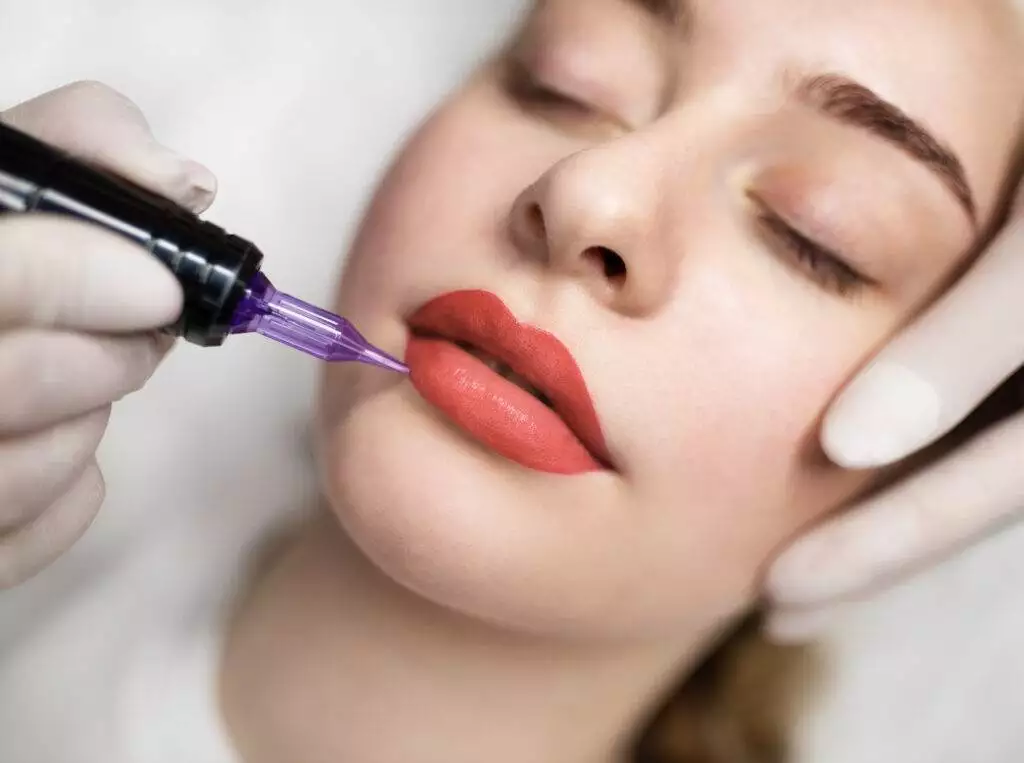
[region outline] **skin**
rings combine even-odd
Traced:
[[[594,399],[616,470],[573,477],[540,474],[501,459],[453,428],[401,378],[365,367],[334,366],[325,373],[319,420],[319,455],[328,510],[284,546],[245,600],[228,641],[224,677],[225,715],[247,763],[284,760],[609,761],[659,690],[755,601],[761,569],[774,550],[804,527],[857,495],[874,475],[839,471],[818,450],[817,426],[831,399],[869,355],[946,287],[999,213],[1020,128],[1024,88],[1019,19],[1009,2],[968,0],[790,0],[701,2],[686,36],[625,0],[550,0],[539,4],[507,54],[486,66],[432,116],[406,147],[379,189],[348,260],[337,305],[377,345],[401,355],[409,313],[437,294],[472,287],[497,292],[521,320],[552,332],[574,352]],[[799,73],[849,75],[900,107],[957,153],[977,202],[977,226],[933,173],[889,143],[787,98],[787,85]],[[834,251],[872,283],[852,287],[819,260],[813,267],[761,219],[763,207]],[[608,279],[592,248],[613,249],[626,265],[626,277]],[[519,97],[529,84],[556,90],[562,99]],[[509,69],[527,70],[535,82],[508,87]]]

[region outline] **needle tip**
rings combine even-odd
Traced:
[[[365,362],[389,370],[404,374],[408,374],[409,370],[407,366],[401,362],[387,354],[380,351],[367,348],[363,350],[361,359]]]

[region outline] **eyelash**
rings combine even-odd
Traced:
[[[767,233],[787,248],[809,275],[823,287],[843,297],[848,297],[873,284],[872,280],[851,266],[838,254],[804,235],[771,210],[759,205],[758,220]]]
[[[546,112],[555,116],[582,118],[595,115],[595,111],[590,105],[542,82],[531,71],[527,65],[514,60],[508,64],[505,80],[506,91],[519,104],[530,109]]]

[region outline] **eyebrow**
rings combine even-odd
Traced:
[[[831,74],[809,77],[803,80],[797,90],[798,97],[821,113],[841,123],[860,128],[893,145],[928,168],[952,193],[977,229],[978,225],[978,207],[963,165],[955,153],[923,126],[894,104],[890,103],[862,84],[841,75]],[[693,0],[627,0],[663,24],[677,28],[688,34],[692,31],[695,21]]]
[[[954,152],[920,124],[895,105],[885,100],[868,88],[844,76],[831,74],[810,77],[800,83],[796,93],[802,100],[825,115],[842,123],[861,128],[897,147],[932,171],[954,195],[974,225],[978,224],[977,205],[963,165]]]

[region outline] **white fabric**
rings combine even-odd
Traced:
[[[148,390],[120,406],[101,454],[110,487],[109,504],[83,543],[50,571],[17,591],[0,594],[0,763],[233,763],[217,717],[214,668],[221,623],[246,558],[269,523],[305,505],[315,489],[307,464],[305,430],[315,364],[256,338],[239,338],[217,351],[179,348]],[[260,242],[267,254],[268,271],[281,287],[314,300],[323,299],[365,197],[395,143],[502,31],[519,0],[377,0],[373,3],[257,0],[132,0],[0,0],[0,108],[74,79],[100,78],[141,104],[162,139],[212,166],[222,184],[211,218]],[[829,641],[834,678],[800,731],[801,763],[1013,763],[1024,760],[1024,570],[1024,531],[1009,535],[851,617]]]

